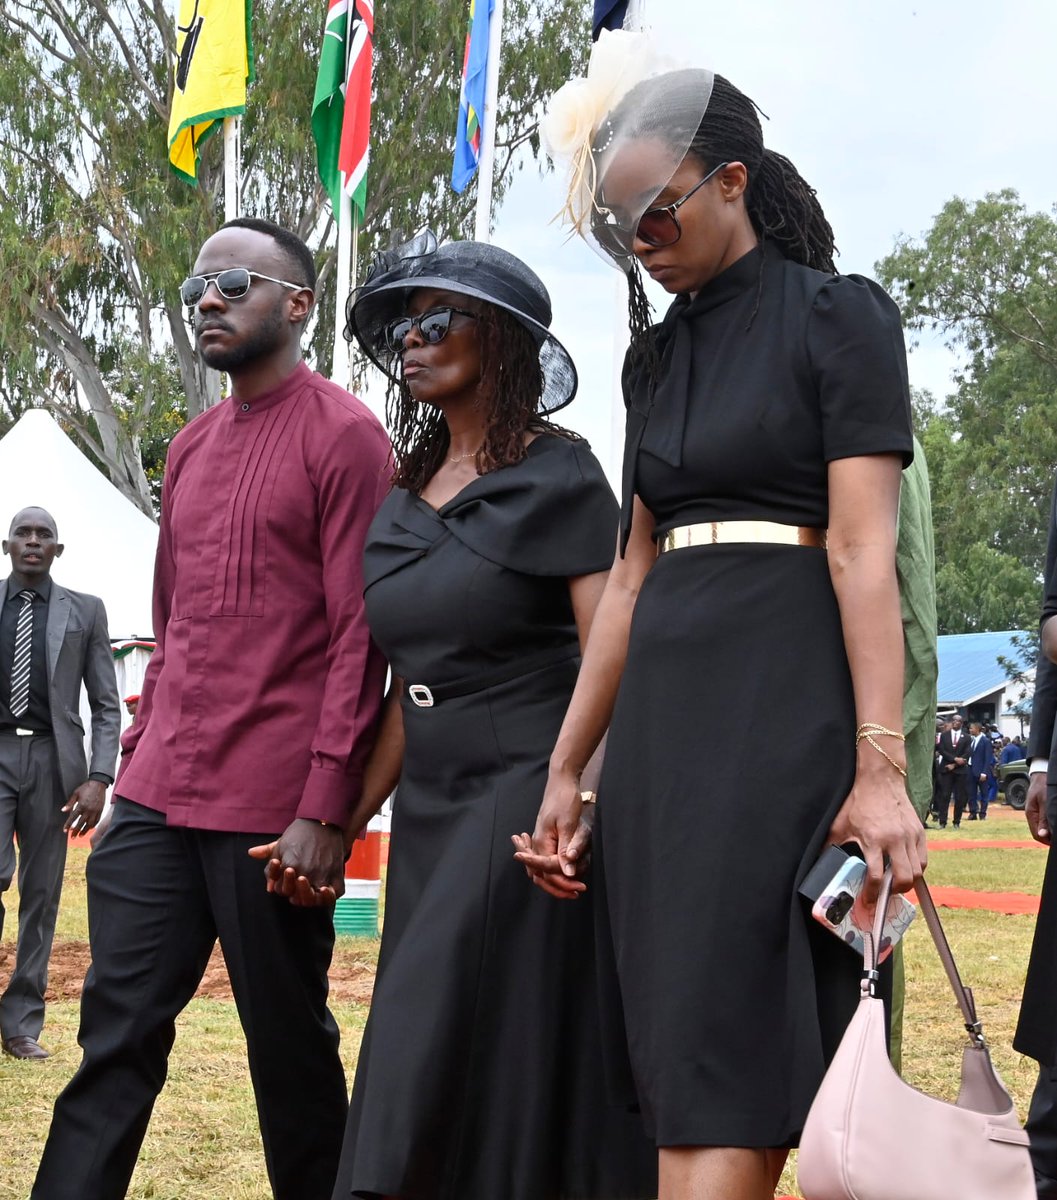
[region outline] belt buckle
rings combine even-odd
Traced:
[[[429,687],[421,684],[411,684],[408,688],[408,693],[413,703],[419,707],[430,707],[434,706],[434,697]]]
[[[30,737],[34,735],[35,731],[30,729],[20,728],[16,727],[15,731],[14,731],[17,736]]]

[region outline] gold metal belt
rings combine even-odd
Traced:
[[[767,521],[734,520],[690,524],[677,527],[667,532],[660,540],[659,552],[692,546],[738,543],[767,543],[805,546],[825,549],[827,544],[827,531],[819,528],[796,526]]]

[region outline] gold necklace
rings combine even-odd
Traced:
[[[474,451],[463,454],[455,458],[448,457],[448,463],[456,464],[468,458],[475,457],[479,451],[479,449]]]

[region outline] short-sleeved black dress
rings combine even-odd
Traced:
[[[546,780],[548,760],[576,679],[580,652],[567,579],[609,568],[616,536],[618,506],[587,444],[544,433],[532,442],[522,463],[477,478],[437,511],[407,490],[393,490],[370,527],[365,554],[366,605],[373,635],[404,682],[430,688],[432,708],[404,700],[405,758],[394,806],[384,928],[373,1004],[362,1042],[335,1197],[390,1195],[412,1200],[618,1200],[656,1196],[656,1155],[638,1116],[612,1102],[605,1085],[598,1012],[592,898],[560,903],[532,886],[514,857],[510,836],[533,827]]]
[[[649,1132],[660,1145],[788,1146],[796,1144],[814,1093],[858,995],[856,957],[813,923],[796,892],[854,778],[856,715],[838,608],[823,548],[756,543],[688,546],[661,554],[639,594],[600,787],[598,836],[629,1054],[626,1090],[639,1099]],[[678,297],[657,332],[662,371],[651,408],[641,372],[629,371],[624,520],[635,492],[656,518],[656,535],[695,522],[748,519],[822,528],[828,524],[827,463],[838,458],[888,452],[913,456],[905,356],[898,310],[880,288],[864,278],[828,276],[789,262],[770,245],[748,253],[691,298]]]

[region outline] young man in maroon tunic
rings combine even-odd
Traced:
[[[325,1001],[334,934],[330,909],[298,907],[266,890],[261,865],[247,856],[248,847],[279,836],[277,857],[316,886],[343,887],[343,821],[357,799],[382,693],[385,664],[370,642],[362,601],[361,557],[366,528],[389,486],[389,443],[379,423],[359,401],[310,370],[301,359],[300,340],[315,297],[313,256],[299,239],[265,221],[231,221],[205,242],[181,294],[192,313],[199,352],[208,364],[229,374],[233,394],[191,422],[171,443],[165,479],[154,591],[155,651],[145,679],[135,723],[125,736],[112,823],[88,862],[88,893],[92,958],[81,1008],[82,1065],[59,1098],[32,1196],[37,1200],[117,1200],[125,1195],[155,1099],[163,1084],[177,1016],[195,992],[218,936],[246,1037],[269,1178],[276,1200],[329,1200],[348,1104],[337,1028]]]

